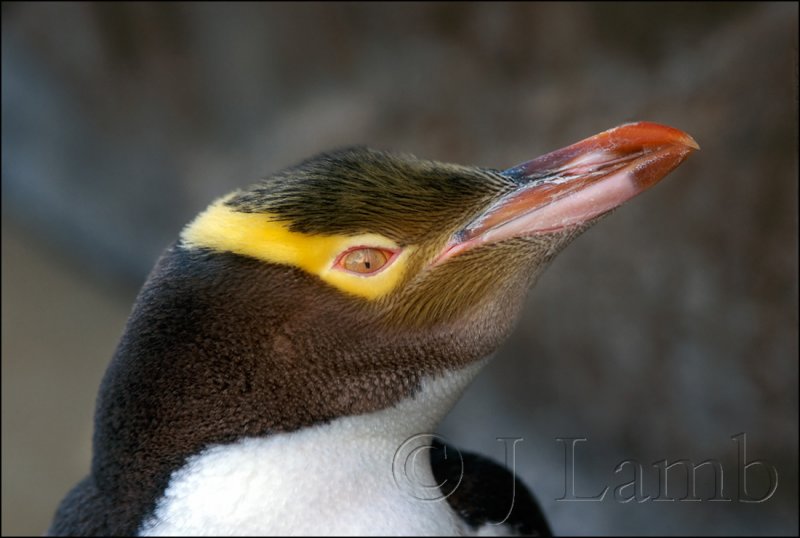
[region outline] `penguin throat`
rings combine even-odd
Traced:
[[[403,534],[453,534],[462,532],[463,523],[440,494],[432,473],[428,450],[434,436],[433,429],[454,404],[464,389],[487,360],[483,359],[459,370],[423,380],[415,394],[389,408],[367,414],[344,417],[291,432],[256,438],[244,438],[229,444],[211,446],[191,457],[171,477],[168,487],[153,513],[140,528],[140,535],[305,534],[368,534],[397,533],[399,528]]]

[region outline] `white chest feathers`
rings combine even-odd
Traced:
[[[425,445],[431,438],[423,435],[407,443],[409,438],[430,433],[484,362],[482,361],[462,370],[424,381],[416,396],[403,401],[394,407],[374,413],[340,418],[325,424],[261,438],[245,438],[231,444],[212,446],[187,460],[186,464],[172,475],[169,484],[152,517],[141,526],[140,536],[185,535],[419,535],[466,534],[471,531],[438,492]]]

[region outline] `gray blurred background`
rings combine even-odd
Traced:
[[[798,530],[798,197],[798,7],[796,3],[542,4],[30,4],[2,3],[2,533],[42,534],[60,498],[88,471],[95,392],[138,289],[158,254],[211,199],[321,150],[359,143],[440,160],[503,168],[633,119],[659,121],[688,131],[703,148],[661,184],[616,212],[565,250],[533,290],[518,329],[439,430],[456,445],[503,460],[501,437],[517,437],[516,469],[537,494],[557,534],[797,534]],[[613,473],[624,458],[643,462],[645,490],[653,495],[659,490],[653,461],[722,461],[728,502],[616,502],[613,488],[631,480],[631,470]],[[747,460],[764,459],[780,473],[776,493],[764,503],[738,503],[737,445],[730,436],[747,433]],[[577,447],[576,494],[586,496],[611,488],[604,502],[558,502],[564,493],[564,447],[556,437],[587,437]],[[754,467],[747,476],[751,496],[763,496],[768,488],[763,469]],[[685,495],[681,469],[670,477],[670,497]],[[699,472],[698,496],[713,495],[713,479]]]

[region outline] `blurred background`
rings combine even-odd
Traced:
[[[556,534],[798,534],[798,7],[796,3],[345,4],[115,3],[2,3],[2,534],[42,534],[63,494],[88,472],[94,397],[138,289],[158,255],[211,199],[320,151],[357,143],[411,153],[423,158],[503,168],[638,118],[665,123],[690,132],[703,147],[664,182],[616,212],[565,249],[533,290],[516,332],[438,430],[452,443],[502,461],[505,453],[496,437],[517,437],[516,470],[538,496]],[[724,465],[724,494],[731,502],[617,502],[613,488],[632,480],[631,470],[613,471],[626,458],[643,463],[645,492],[658,493],[657,461],[717,459]],[[747,460],[765,460],[779,471],[775,494],[763,503],[738,503],[737,444],[731,436],[747,433]],[[586,437],[576,448],[576,495],[589,496],[611,487],[603,502],[564,502],[564,446],[556,437]],[[762,498],[770,487],[758,465],[748,473],[749,495]],[[685,481],[680,470],[670,477],[670,497],[685,496]],[[698,496],[713,496],[713,479],[700,471]]]

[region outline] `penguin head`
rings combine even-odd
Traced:
[[[661,179],[698,146],[689,136],[675,129],[645,122],[621,126],[509,169],[499,170],[438,163],[358,147],[317,156],[216,201],[184,229],[178,242],[162,256],[139,295],[116,354],[106,374],[98,401],[97,446],[119,447],[98,458],[98,463],[156,438],[193,447],[234,437],[290,430],[340,417],[385,409],[415,394],[422,380],[471,366],[494,352],[512,328],[529,286],[558,251],[603,215]],[[128,421],[133,415],[150,428],[109,433],[107,425]]]
[[[367,332],[415,334],[415,346],[431,335],[444,333],[469,342],[473,359],[492,350],[510,329],[528,289],[550,260],[570,241],[615,207],[657,182],[698,146],[682,131],[651,123],[627,124],[506,170],[498,170],[441,163],[359,147],[319,155],[215,202],[182,232],[183,248],[228,252],[301,272],[327,293],[298,289],[298,297],[313,298],[306,308],[341,321],[314,320],[319,330],[337,330],[353,335],[352,328],[369,327]],[[323,297],[337,297],[330,309],[323,308]],[[365,343],[357,337],[343,345],[357,348]]]

